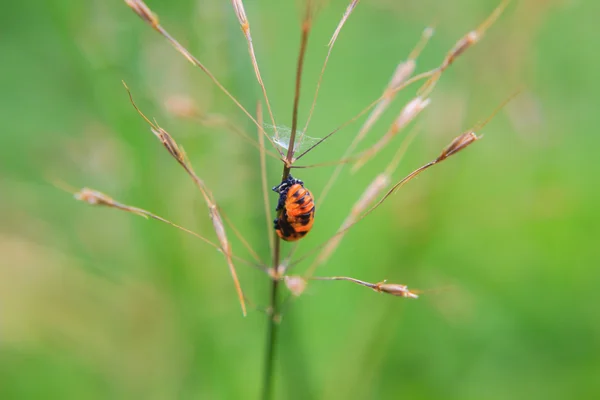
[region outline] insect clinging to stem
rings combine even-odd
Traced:
[[[309,232],[313,225],[315,212],[315,208],[314,199],[310,191],[304,187],[304,182],[289,175],[288,177],[277,186],[271,189],[280,195],[276,211],[280,213],[274,221],[274,227],[277,234],[280,238],[286,241],[296,241],[302,238]]]

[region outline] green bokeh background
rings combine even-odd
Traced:
[[[126,203],[139,206],[214,238],[204,203],[191,182],[159,144],[129,103],[120,81],[126,80],[139,104],[184,146],[191,160],[223,208],[264,260],[270,259],[257,150],[226,131],[175,118],[163,105],[170,96],[189,96],[206,112],[223,115],[255,134],[255,129],[232,103],[121,2],[51,0],[6,3],[0,18],[0,114],[3,126],[0,153],[0,399],[136,399],[257,398],[261,387],[266,318],[259,310],[242,319],[224,260],[214,249],[164,224],[76,202],[60,186],[94,187]],[[600,397],[600,326],[598,294],[600,275],[599,102],[598,55],[600,6],[594,1],[514,1],[483,41],[460,58],[444,75],[419,123],[421,131],[395,175],[397,179],[437,155],[452,138],[486,116],[515,89],[524,87],[522,94],[482,130],[485,139],[410,183],[346,236],[336,254],[318,271],[322,275],[345,275],[374,282],[385,279],[429,290],[417,301],[384,296],[346,282],[315,282],[285,309],[276,364],[276,397],[284,399],[389,398],[434,399],[591,399]],[[331,59],[308,135],[320,138],[378,97],[398,62],[404,60],[425,26],[435,23],[436,33],[417,63],[420,71],[436,66],[458,38],[484,20],[497,1],[377,1],[361,2],[342,32]],[[197,55],[249,110],[260,96],[240,31],[229,1],[150,1],[166,28]],[[302,5],[294,2],[246,1],[257,53],[278,124],[289,126]],[[336,230],[368,183],[384,168],[401,142],[400,138],[354,176],[347,169],[319,210],[313,232],[302,241],[298,255],[318,245]],[[307,55],[301,118],[304,122],[329,38],[347,3],[335,0],[319,8]],[[359,127],[357,123],[339,133],[304,159],[309,164],[338,159]],[[238,265],[243,287],[259,308],[267,303],[269,280],[260,272]],[[374,144],[406,101],[415,95],[415,87],[403,92],[363,145]],[[299,171],[298,175],[318,195],[334,167]],[[270,184],[278,184],[281,164],[271,159],[267,167]],[[239,243],[232,239],[235,252],[248,257]]]

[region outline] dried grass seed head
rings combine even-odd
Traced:
[[[383,96],[370,107],[376,106],[375,113],[376,117],[385,109],[395,93],[401,89],[416,67],[415,59],[433,32],[429,29],[424,32],[421,40],[407,61],[398,65]],[[158,25],[158,19],[141,0],[125,0],[128,5],[143,19],[164,36],[191,62],[202,69],[261,129],[263,124],[258,124],[229,92],[219,83],[205,67]],[[286,158],[284,162],[284,176],[288,174],[296,147],[294,138],[297,132],[297,104],[299,96],[300,79],[302,75],[302,64],[309,30],[312,22],[311,13],[312,8],[310,0],[307,4],[307,13],[302,24],[303,35],[298,63],[292,127]],[[479,40],[482,34],[497,17],[508,2],[504,1],[491,16],[476,30],[463,37],[447,55],[441,66],[430,74],[432,84],[427,90],[432,89],[442,70],[448,67],[454,59]],[[383,139],[389,140],[413,119],[430,103],[425,94],[408,103]],[[233,7],[247,41],[255,73],[264,94],[274,127],[276,127],[270,108],[252,45],[249,22],[241,0],[232,0]],[[153,126],[153,132],[161,141],[170,154],[180,162],[193,177],[195,177],[190,165],[186,167],[185,155],[169,134],[160,127]],[[376,179],[366,191],[353,208],[349,218],[351,225],[365,216],[358,216],[382,189],[381,182]],[[431,165],[444,159],[470,145],[477,137],[473,132],[471,137],[465,133],[454,140]],[[222,220],[214,203],[207,199],[215,231],[226,253],[230,250]],[[403,285],[382,283],[366,285],[379,291],[402,297],[417,297]],[[359,1],[351,0],[329,44],[331,50],[341,28]],[[298,157],[299,158],[327,138],[324,138]],[[386,184],[389,184],[389,173],[378,176],[385,178]],[[290,284],[306,281],[290,279]],[[426,166],[411,175],[415,177]],[[274,140],[268,137],[275,148]],[[302,138],[305,132],[298,132]]]
[[[248,21],[243,4],[244,3],[240,0],[232,0],[232,4],[234,9],[234,11],[244,33],[246,35],[249,30],[249,25]]]
[[[185,153],[180,148],[170,134],[163,129],[164,128],[157,127],[157,129],[151,128],[152,133],[160,140],[163,145],[172,156],[180,163],[185,164],[186,160]]]
[[[304,293],[307,285],[307,281],[303,277],[299,276],[285,276],[284,279],[285,284],[288,289],[293,295],[297,297]]]
[[[416,97],[408,103],[406,105],[401,111],[398,117],[394,123],[394,128],[398,131],[402,129],[418,116],[418,114],[426,108],[431,102],[428,98],[424,99],[420,97]]]
[[[155,29],[159,26],[159,19],[142,0],[125,0],[125,3],[141,18]]]
[[[440,155],[436,160],[437,163],[457,153],[476,141],[476,140],[481,139],[474,132],[470,131],[464,133],[457,137],[444,149]]]
[[[416,68],[416,61],[413,59],[409,59],[409,60],[399,63],[396,68],[392,77],[391,78],[385,93],[387,98],[391,98],[395,95],[395,90],[409,78],[414,72]]]
[[[74,193],[74,199],[85,202],[91,205],[97,205],[112,206],[115,204],[114,200],[110,197],[100,192],[87,188],[82,188],[79,192]]]
[[[391,283],[389,284],[384,281],[376,284],[373,290],[384,293],[399,297],[410,298],[418,299],[418,295],[410,291],[406,285],[396,284]]]

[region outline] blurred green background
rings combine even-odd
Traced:
[[[255,129],[222,93],[121,2],[51,0],[6,3],[0,18],[0,112],[3,128],[0,150],[0,399],[127,399],[258,398],[262,377],[266,316],[259,310],[242,319],[225,262],[212,248],[165,225],[116,211],[80,204],[59,186],[94,187],[128,204],[137,205],[214,238],[205,205],[191,181],[161,147],[129,103],[120,80],[126,80],[141,107],[179,141],[225,211],[265,261],[269,256],[257,150],[226,131],[175,118],[164,105],[173,96],[188,96],[205,112],[223,115],[255,134]],[[321,275],[345,275],[374,282],[386,279],[429,291],[416,301],[381,295],[346,282],[313,282],[302,297],[290,303],[283,318],[276,369],[276,397],[284,399],[389,398],[434,399],[590,399],[600,397],[600,326],[598,294],[600,275],[599,102],[598,55],[600,6],[591,0],[514,1],[480,44],[471,49],[445,73],[421,119],[421,131],[395,175],[397,179],[435,156],[452,138],[485,117],[513,91],[524,86],[522,94],[481,131],[486,138],[410,183],[346,236],[333,258],[317,272]],[[482,21],[496,7],[497,1],[414,1],[376,0],[360,3],[343,30],[334,49],[308,136],[322,137],[378,97],[398,63],[406,58],[424,27],[434,23],[437,31],[417,63],[421,71],[437,66],[455,41]],[[260,97],[244,41],[229,1],[150,1],[165,27],[207,65],[250,111]],[[257,54],[278,123],[289,127],[302,3],[263,1],[246,1]],[[366,186],[385,166],[401,142],[401,137],[354,176],[347,168],[318,212],[313,232],[301,243],[299,255],[325,241],[338,227]],[[330,37],[348,3],[336,0],[320,6],[310,40],[300,118],[304,122]],[[346,128],[302,160],[310,164],[339,159],[361,123]],[[262,273],[238,264],[243,287],[259,308],[267,303],[269,282]],[[408,99],[413,98],[416,86],[403,92],[363,145],[375,142]],[[334,168],[325,166],[296,173],[318,195]],[[276,159],[268,161],[269,184],[276,185],[282,169]],[[247,257],[241,245],[232,239],[235,252]],[[272,209],[278,196],[270,193]]]

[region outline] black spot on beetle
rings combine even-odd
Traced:
[[[306,199],[306,192],[305,195],[297,200],[296,199],[295,204],[301,205],[305,203]]]
[[[284,213],[281,218],[278,219],[276,223],[276,230],[278,227],[281,231],[284,237],[288,237],[292,235],[295,231],[293,227],[289,224],[287,213],[284,212]]]

